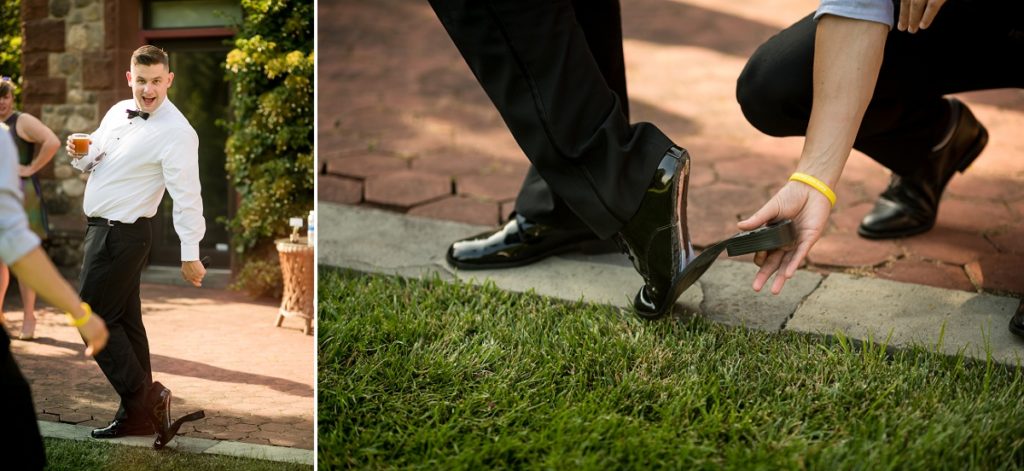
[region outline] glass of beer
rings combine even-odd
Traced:
[[[88,154],[90,142],[90,135],[85,133],[76,133],[71,136],[74,152],[75,154],[81,156]]]

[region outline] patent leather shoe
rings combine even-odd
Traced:
[[[184,423],[204,418],[206,414],[202,410],[191,413],[172,421],[170,406],[172,394],[170,390],[158,382],[153,382],[149,392],[149,397],[151,404],[150,419],[157,435],[153,445],[154,449],[159,450],[167,446],[176,435]]]
[[[151,424],[147,422],[131,423],[119,419],[115,419],[107,426],[102,428],[98,428],[91,431],[91,437],[98,439],[106,439],[117,438],[127,436],[140,436],[153,435],[154,430]]]
[[[928,231],[934,226],[942,194],[948,182],[957,171],[962,173],[976,159],[988,142],[988,132],[962,102],[956,99],[947,99],[950,106],[950,127],[945,139],[933,148],[929,157],[929,165],[918,169],[908,175],[893,175],[888,187],[880,196],[871,212],[864,217],[857,232],[863,237],[871,239],[884,239],[909,236]]]
[[[171,417],[170,404],[172,395],[170,390],[162,385],[160,382],[153,382],[148,393],[148,397],[151,405],[149,412],[152,425],[159,437],[165,437],[168,433],[171,423]]]
[[[664,155],[637,212],[624,226],[615,238],[645,281],[634,299],[634,309],[638,316],[648,319],[657,319],[670,314],[675,302],[684,291],[701,277],[723,251],[728,251],[728,255],[735,256],[765,250],[772,250],[793,242],[795,237],[790,220],[779,221],[748,232],[741,232],[708,247],[697,256],[690,241],[686,209],[690,159],[687,150],[673,147]]]
[[[599,240],[595,234],[588,229],[563,229],[537,223],[514,213],[512,218],[502,227],[495,231],[487,232],[454,242],[447,250],[446,259],[451,266],[467,270],[518,267],[536,262],[550,256],[570,251],[577,250],[587,253],[597,253],[614,251],[614,244]]]
[[[615,237],[618,242],[644,280],[644,284],[634,299],[634,309],[641,317],[655,319],[669,314],[675,301],[686,287],[677,282],[688,263],[695,258],[694,250],[690,242],[686,217],[686,204],[689,169],[689,155],[686,150],[673,147],[663,156],[637,211]]]
[[[1024,299],[1022,299],[1019,304],[1017,309],[1009,324],[1009,329],[1011,333],[1024,338]]]

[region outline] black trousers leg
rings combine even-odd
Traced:
[[[942,138],[948,127],[948,113],[942,97],[947,94],[993,88],[1024,87],[1024,3],[1010,0],[983,2],[968,0],[951,0],[944,5],[931,27],[913,35],[893,29],[889,34],[875,92],[864,116],[854,147],[898,174],[906,174],[926,163],[931,148]],[[777,136],[804,136],[811,111],[814,43],[816,24],[809,15],[770,39],[757,50],[748,62],[737,83],[737,98],[748,121],[763,132]]]
[[[148,342],[142,320],[139,292],[140,276],[149,252],[151,235],[148,219],[140,219],[135,225],[101,226],[89,226],[86,237],[80,295],[106,323],[110,334],[106,348],[96,356],[97,363],[122,400],[116,418],[134,422],[148,420],[145,413],[146,395],[152,381]]]
[[[572,4],[577,21],[584,35],[591,53],[604,79],[619,101],[622,111],[628,123],[629,117],[629,110],[623,49],[620,5],[618,0],[573,0]],[[576,216],[564,201],[555,194],[531,164],[515,202],[515,211],[532,221],[565,229],[586,228],[585,224]]]
[[[606,238],[617,232],[639,207],[644,191],[664,154],[674,144],[659,130],[649,123],[629,124],[619,99],[604,78],[578,22],[571,2],[567,0],[504,0],[482,1],[458,0],[431,0],[431,4],[445,28],[540,176],[579,218],[600,237]]]
[[[0,412],[4,418],[4,426],[9,431],[0,442],[0,452],[8,460],[18,463],[19,469],[40,470],[44,468],[46,461],[44,445],[39,429],[29,386],[17,365],[10,349],[10,340],[5,330],[0,327]]]

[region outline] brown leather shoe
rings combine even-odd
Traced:
[[[950,122],[953,127],[947,140],[938,144],[933,150],[929,158],[932,165],[921,168],[911,175],[893,175],[889,187],[883,192],[870,213],[864,217],[857,232],[863,237],[871,239],[884,239],[908,236],[926,232],[934,226],[941,197],[945,187],[957,170],[962,173],[980,154],[988,142],[988,132],[961,101],[951,97],[948,101],[950,105]]]
[[[172,394],[170,390],[158,382],[153,382],[149,392],[149,398],[151,405],[150,420],[157,433],[153,446],[157,450],[163,449],[173,440],[182,425],[187,422],[204,418],[206,414],[202,410],[191,413],[172,421],[170,406]]]
[[[151,405],[150,414],[150,420],[159,437],[163,437],[167,435],[171,424],[171,416],[170,405],[172,396],[171,391],[159,382],[153,382],[148,393],[148,397]]]

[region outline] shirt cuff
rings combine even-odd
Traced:
[[[183,262],[190,261],[195,261],[199,260],[199,248],[198,244],[193,244],[189,245],[183,244],[181,246],[181,259]]]
[[[82,172],[85,173],[91,172],[93,169],[105,155],[105,153],[95,151],[94,149],[90,149],[89,153],[82,157],[77,159],[69,157],[72,166]]]
[[[848,18],[861,20],[875,22],[887,25],[891,30],[894,25],[894,21],[895,11],[892,2],[887,0],[881,1],[862,0],[856,1],[822,0],[813,18],[816,22],[821,16],[828,14]]]

